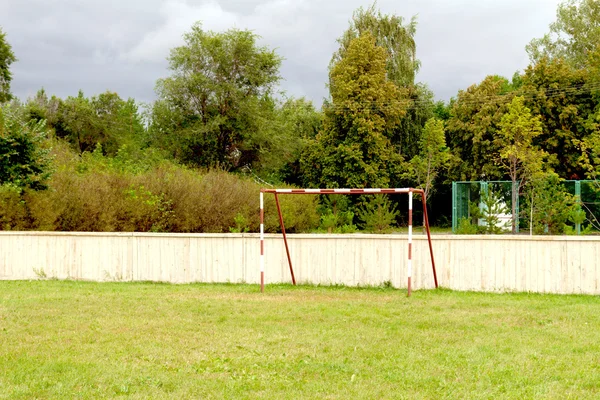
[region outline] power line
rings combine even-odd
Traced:
[[[523,92],[515,91],[502,94],[494,94],[470,99],[467,97],[471,94],[467,91],[463,91],[467,98],[463,97],[456,100],[461,106],[478,105],[486,103],[500,102],[509,100],[516,96],[524,97],[527,100],[531,100],[544,97],[548,99],[558,98],[567,95],[578,95],[591,93],[596,90],[600,90],[600,81],[593,83],[584,83],[568,86],[553,88],[542,88],[530,90]],[[357,107],[329,103],[323,107],[326,109],[336,111],[343,111],[351,109],[358,111],[383,111],[397,107],[401,107],[407,110],[431,107],[432,101],[425,99],[420,100],[408,99],[399,99],[392,102],[381,102],[370,100],[361,101]]]

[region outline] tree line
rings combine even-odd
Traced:
[[[1,29],[0,36],[0,221],[3,229],[210,231],[240,231],[256,229],[255,208],[251,201],[258,181],[303,187],[422,187],[440,225],[450,216],[449,182],[469,180],[512,180],[513,232],[517,218],[514,207],[516,197],[524,195],[530,200],[558,198],[545,209],[536,200],[536,231],[562,232],[570,214],[580,212],[575,199],[559,188],[561,179],[597,179],[600,172],[600,5],[595,0],[567,0],[558,6],[557,17],[546,36],[532,40],[526,49],[531,65],[509,79],[493,74],[461,91],[448,102],[437,101],[426,84],[414,81],[421,64],[416,55],[416,17],[407,21],[399,15],[381,13],[375,5],[355,10],[329,64],[329,96],[319,110],[308,99],[288,97],[277,92],[282,58],[274,49],[259,45],[257,34],[247,30],[205,31],[199,21],[184,35],[184,43],[168,54],[170,76],[156,81],[156,101],[145,107],[112,91],[89,97],[82,93],[62,99],[42,90],[24,102],[12,96],[10,67],[17,59]],[[288,206],[298,212],[292,216],[291,230],[354,231],[358,229],[385,231],[391,224],[402,223],[397,200],[363,197],[348,199],[324,198],[290,201]],[[221,215],[221,223],[183,224],[190,213]],[[249,191],[226,212],[222,210],[226,197],[241,189]],[[222,193],[202,186],[216,175],[226,183]],[[565,203],[565,214],[548,219],[548,207]],[[170,190],[172,178],[188,182],[189,190]],[[93,196],[111,198],[111,215]],[[96,225],[85,216],[95,215]]]

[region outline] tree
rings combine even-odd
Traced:
[[[508,174],[512,182],[511,210],[512,214],[512,232],[516,234],[516,222],[518,217],[516,213],[516,205],[518,196],[524,183],[536,173],[541,171],[545,153],[533,145],[533,140],[542,133],[542,126],[539,116],[532,116],[530,109],[525,106],[523,97],[517,95],[512,101],[508,108],[508,112],[501,118],[498,142],[501,147],[499,161]]]
[[[590,71],[586,69],[576,69],[561,59],[551,60],[543,59],[536,64],[527,68],[522,78],[523,85],[521,90],[526,100],[525,104],[533,113],[541,117],[543,133],[536,138],[534,143],[549,154],[549,164],[562,179],[582,179],[585,173],[578,161],[580,152],[576,144],[584,139],[594,131],[593,116],[598,104],[594,91],[595,84]]]
[[[390,140],[395,152],[408,159],[417,154],[420,135],[426,121],[433,116],[434,94],[423,84],[415,84],[415,77],[421,64],[416,57],[416,44],[414,39],[417,25],[416,17],[412,17],[409,22],[405,22],[403,17],[393,14],[383,14],[378,10],[376,2],[366,9],[361,7],[354,11],[349,27],[338,40],[339,48],[333,55],[330,65],[330,69],[346,55],[351,41],[366,33],[370,33],[375,38],[376,44],[387,52],[386,70],[388,79],[401,89],[399,96],[407,105],[405,114],[401,117],[400,122],[392,132]],[[399,180],[394,180],[393,184],[398,185],[403,183]],[[411,108],[412,103],[417,106]]]
[[[315,138],[322,126],[322,114],[314,106],[311,101],[301,98],[289,98],[275,108],[273,118],[265,122],[265,136],[261,148],[259,173],[269,173],[271,180],[284,181],[289,184],[302,185],[302,172],[300,166],[300,158],[304,150],[311,140]]]
[[[131,98],[124,100],[115,92],[107,91],[91,98],[91,105],[95,114],[98,118],[101,129],[104,133],[103,137],[107,138],[107,143],[101,143],[106,153],[110,155],[116,154],[119,149],[124,146],[133,147],[139,147],[145,131],[140,113],[136,102]]]
[[[577,143],[582,151],[581,157],[579,159],[580,165],[587,170],[587,177],[596,181],[600,181],[600,129],[584,139],[583,141]],[[597,121],[600,125],[600,116],[599,114]]]
[[[369,232],[378,233],[389,233],[399,213],[396,208],[396,205],[390,201],[388,197],[384,195],[375,195],[372,200],[363,204],[358,211],[358,217],[362,224],[363,229]]]
[[[259,143],[253,140],[264,126],[264,117],[271,112],[274,103],[270,98],[274,85],[280,80],[278,72],[282,59],[272,50],[257,45],[258,36],[249,31],[232,29],[223,33],[205,32],[198,22],[184,36],[185,45],[172,50],[168,59],[173,76],[158,81],[156,89],[159,99],[153,106],[151,127],[155,144],[171,151],[174,156],[189,164],[200,166],[219,165],[230,168],[237,168],[257,161],[260,152]]]
[[[70,96],[65,100],[59,100],[57,120],[54,126],[56,135],[69,141],[78,152],[93,151],[98,143],[105,142],[98,119],[96,115],[89,99],[85,97],[81,90],[76,98]]]
[[[376,45],[374,37],[368,32],[353,40],[345,54],[330,70],[330,85],[331,101],[324,104],[324,116],[323,127],[304,152],[301,162],[307,184],[323,187],[373,187],[388,186],[391,176],[399,172],[402,157],[393,150],[390,140],[393,130],[398,124],[400,119],[405,113],[405,106],[399,97],[400,89],[386,77],[386,51]]]
[[[419,188],[424,190],[425,199],[428,199],[429,195],[433,189],[433,185],[441,169],[445,167],[450,159],[450,152],[446,145],[445,137],[444,122],[435,118],[431,118],[425,125],[422,136],[420,140],[420,149],[419,154],[412,158],[410,162],[410,173],[417,182]]]
[[[0,104],[8,101],[12,99],[12,96],[10,90],[10,84],[12,79],[12,75],[10,71],[10,65],[17,60],[10,45],[6,40],[6,35],[0,27]]]
[[[402,16],[394,15],[386,15],[376,10],[376,2],[366,9],[360,7],[354,12],[349,27],[341,38],[337,40],[340,45],[339,50],[333,55],[331,66],[335,65],[345,57],[352,41],[368,32],[375,38],[376,45],[386,49],[387,55],[386,68],[388,79],[400,87],[413,85],[415,76],[419,69],[420,63],[416,58],[416,46],[414,38],[417,24],[415,15],[406,25]]]
[[[45,182],[49,175],[48,167],[49,163],[48,152],[42,148],[41,143],[46,136],[45,120],[25,122],[19,114],[8,107],[0,107],[0,185],[10,184],[20,188],[30,188],[35,190],[46,189]]]
[[[131,148],[141,146],[145,131],[138,107],[133,99],[124,100],[116,93],[108,91],[87,99],[81,90],[76,98],[71,96],[64,100],[54,97],[49,100],[43,90],[27,102],[26,109],[29,117],[34,120],[47,119],[49,127],[54,129],[57,136],[70,142],[79,153],[95,151],[96,145],[100,145],[104,153],[111,156],[116,155],[119,149],[124,146]]]
[[[544,58],[552,60],[563,59],[575,68],[582,68],[586,66],[589,53],[594,51],[600,43],[600,3],[596,0],[567,0],[558,5],[556,21],[550,25],[550,32],[541,38],[533,39],[526,48],[532,63],[536,64]]]
[[[530,216],[530,231],[534,234],[551,234],[555,235],[564,233],[566,223],[573,212],[577,210],[574,196],[568,192],[562,183],[563,181],[556,173],[550,172],[548,173],[539,173],[535,175],[528,186],[528,192],[525,197],[526,201],[525,208],[529,210]]]
[[[394,129],[390,139],[397,153],[402,155],[406,159],[410,159],[419,152],[420,140],[424,127],[427,121],[434,116],[434,111],[435,105],[433,92],[424,84],[416,84],[405,88],[401,93],[406,100],[407,112],[400,120],[400,124]]]
[[[460,91],[450,110],[450,117],[447,122],[446,127],[448,142],[454,157],[451,179],[456,180],[488,180],[499,179],[503,178],[503,172],[494,161],[493,156],[499,152],[500,148],[496,140],[500,122],[514,94],[511,84],[507,79],[496,76],[488,76],[480,84],[471,86],[465,91]]]

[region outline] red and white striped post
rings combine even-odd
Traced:
[[[260,259],[261,281],[261,292],[264,292],[264,216],[263,193],[271,193],[275,195],[287,256],[293,283],[295,284],[295,280],[286,236],[284,223],[278,199],[277,194],[341,194],[351,195],[372,194],[392,194],[407,193],[409,197],[408,238],[408,261],[407,265],[408,289],[408,296],[410,296],[412,291],[411,283],[412,277],[412,247],[413,231],[412,227],[413,217],[413,192],[421,195],[423,206],[423,216],[427,234],[431,259],[433,275],[436,289],[438,285],[429,225],[427,214],[427,208],[423,190],[411,188],[374,188],[352,189],[337,188],[335,189],[261,189],[260,198],[260,244],[261,248]]]
[[[412,267],[412,223],[413,201],[413,193],[411,189],[408,194],[409,198],[408,205],[408,253],[407,272],[408,280],[407,287],[407,291],[409,297],[411,294],[411,289]]]
[[[262,191],[260,194],[260,268],[261,292],[264,292],[264,195]]]

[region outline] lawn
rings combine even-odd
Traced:
[[[597,297],[520,294],[489,294],[440,291],[417,291],[408,299],[405,292],[386,288],[369,288],[268,286],[265,294],[260,294],[256,285],[177,285],[142,283],[97,283],[50,280],[31,282],[0,281],[0,398],[158,398],[391,398],[580,399],[600,397],[600,301]]]

